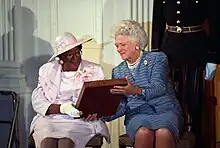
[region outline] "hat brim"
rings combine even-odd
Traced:
[[[80,39],[79,38],[78,42],[72,45],[70,45],[66,47],[65,48],[65,49],[52,55],[52,57],[47,61],[50,62],[56,58],[58,56],[76,47],[83,44],[92,40],[92,37],[90,37],[88,38],[84,39],[86,38]]]

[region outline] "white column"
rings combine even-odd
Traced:
[[[0,32],[1,36],[0,43],[1,44],[0,49],[0,60],[10,61],[14,61],[15,60],[15,56],[14,37],[14,32],[12,27],[14,23],[13,15],[14,16],[12,9],[15,4],[15,0],[2,0],[1,6],[2,6],[1,12],[0,14],[1,18],[0,29],[1,27]]]
[[[139,0],[131,0],[131,7],[132,5],[131,10],[131,19],[136,20],[138,20],[138,4],[137,4]]]
[[[102,14],[103,10],[103,1],[97,0],[95,0],[94,3],[94,11],[93,9],[94,15],[93,14],[94,20],[94,37],[96,37],[96,40],[99,42],[97,43],[102,43],[103,41],[103,12]]]
[[[50,26],[51,24],[50,29],[50,41],[54,41],[56,37],[57,36],[59,31],[58,30],[59,23],[58,18],[58,12],[59,14],[58,7],[58,0],[51,0],[50,3]]]
[[[149,39],[149,43],[148,41],[149,47],[148,45],[147,50],[150,50],[150,46],[151,32],[152,17],[153,7],[153,0],[130,0],[132,8],[131,6],[131,19],[135,20],[142,24],[142,26],[146,29],[144,30],[148,33]]]
[[[130,0],[131,6],[132,6],[131,9],[131,19],[138,21],[140,23],[146,22],[147,21],[151,21],[152,19],[152,4],[153,0]]]
[[[23,33],[21,29],[23,24],[22,25],[21,5],[21,0],[1,0],[0,7],[1,5],[0,14],[0,36],[1,34],[0,43],[0,90],[10,90],[16,92],[20,96],[19,117],[18,115],[19,127],[19,133],[20,147],[25,148],[27,147],[28,128],[30,124],[30,119],[33,112],[31,109],[30,99],[31,93],[31,89],[27,86],[26,79],[26,75],[23,73],[21,65],[23,52],[22,53],[23,45]]]

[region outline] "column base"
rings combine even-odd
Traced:
[[[26,75],[22,73],[22,68],[20,63],[17,63],[13,61],[0,61],[0,90],[8,90],[16,92],[19,96],[20,98],[19,113],[18,117],[19,125],[19,133],[20,147],[24,147],[23,148],[27,147],[28,138],[29,132],[30,123],[32,119],[35,114],[32,108],[31,101],[31,99],[32,87],[28,86],[26,80]]]

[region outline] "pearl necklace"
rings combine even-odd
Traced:
[[[133,68],[134,67],[140,62],[143,52],[141,51],[139,56],[137,60],[133,63],[131,64],[127,62],[128,66],[128,67]]]

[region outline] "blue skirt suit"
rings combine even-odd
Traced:
[[[103,119],[107,121],[111,121],[121,116],[125,115],[125,119],[124,123],[126,127],[126,132],[129,136],[133,143],[137,131],[140,127],[144,127],[155,130],[161,128],[167,128],[171,133],[176,141],[178,142],[181,128],[182,129],[184,121],[181,108],[175,96],[173,88],[172,83],[169,78],[169,70],[167,56],[162,52],[143,52],[143,53],[139,62],[135,69],[129,69],[126,61],[124,61],[114,68],[112,74],[112,78],[123,78],[128,77],[128,79],[132,84],[136,86],[145,89],[141,95],[128,95],[124,97],[124,99],[120,105],[119,109],[116,114],[109,117]]]

